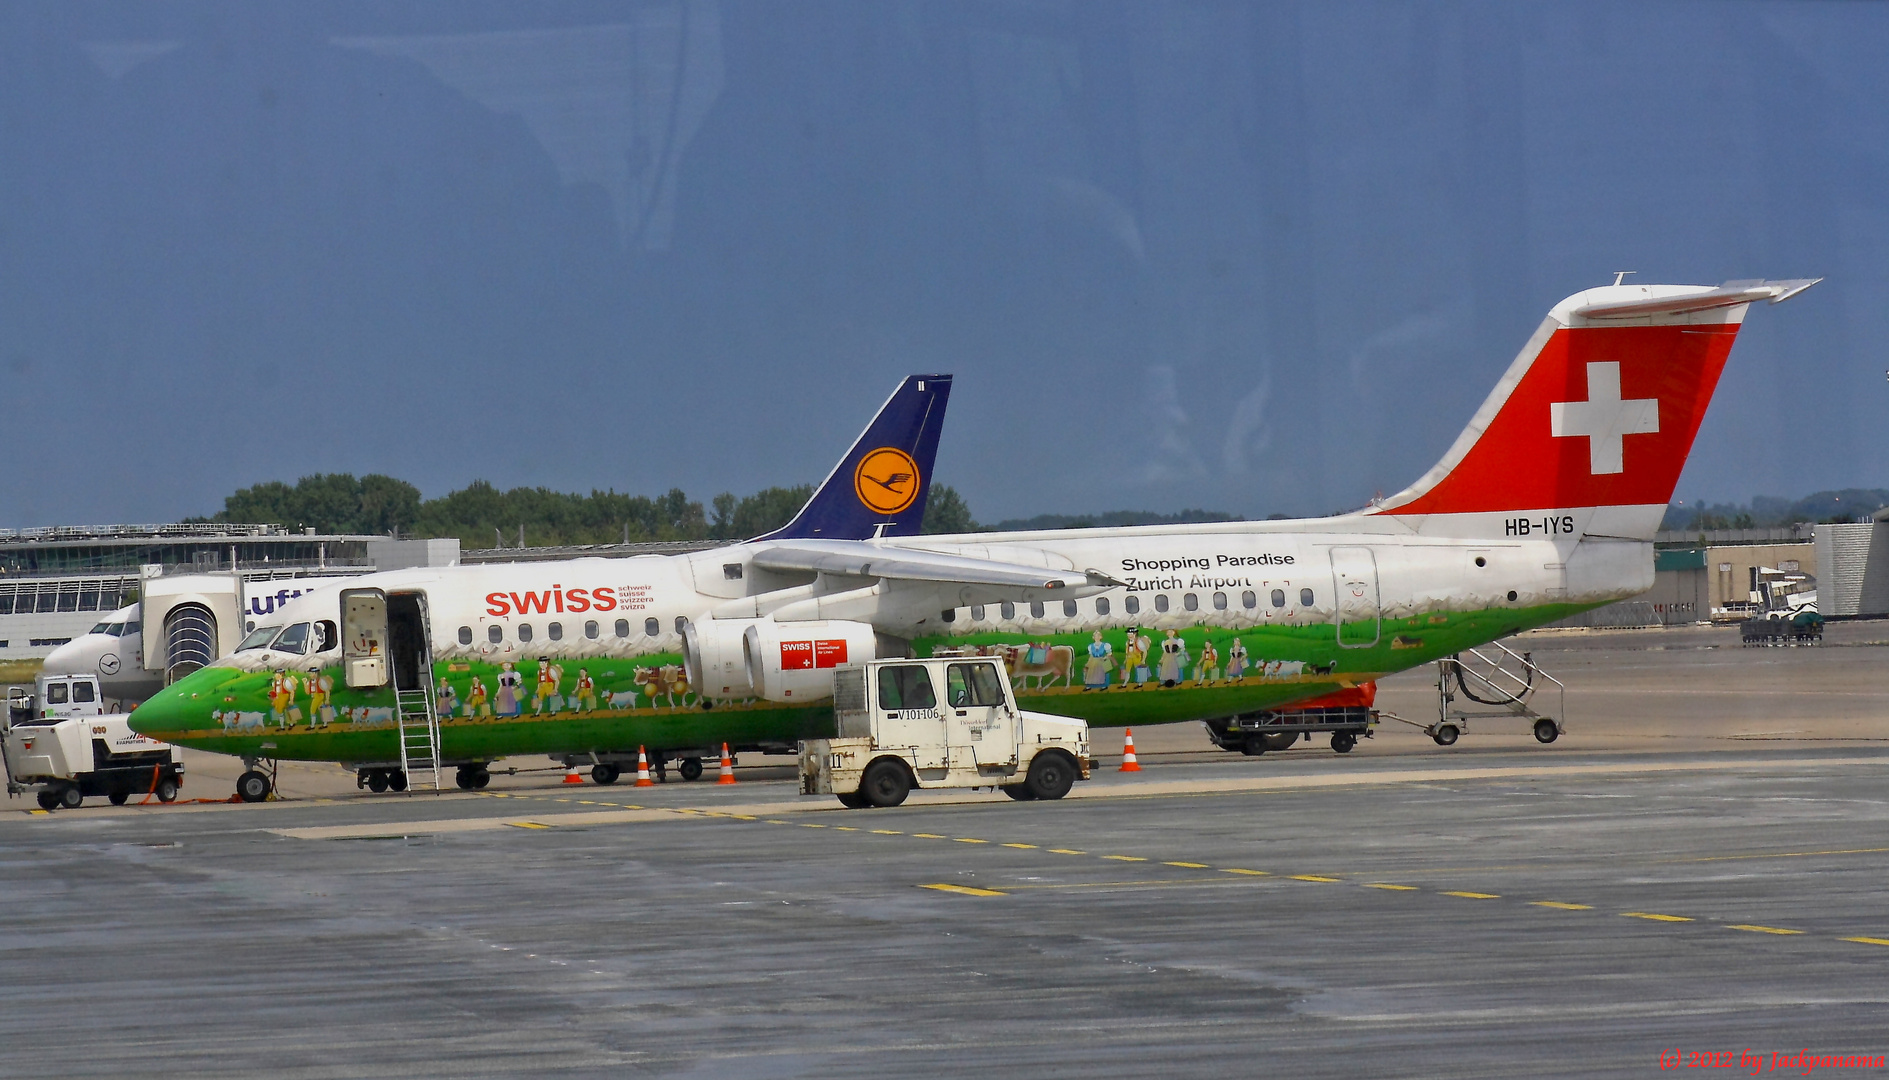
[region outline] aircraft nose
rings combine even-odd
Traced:
[[[211,715],[221,708],[222,697],[219,691],[221,679],[234,673],[226,669],[204,668],[159,691],[131,713],[127,724],[137,733],[162,740],[168,735],[209,729],[218,726]]]

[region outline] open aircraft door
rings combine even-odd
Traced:
[[[352,689],[370,689],[386,686],[389,680],[388,646],[389,638],[388,600],[382,589],[344,589],[341,594],[341,629],[345,685]]]
[[[1334,613],[1338,645],[1345,648],[1362,648],[1376,645],[1379,639],[1381,613],[1378,575],[1374,552],[1368,547],[1339,546],[1330,549],[1335,594]]]

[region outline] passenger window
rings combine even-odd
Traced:
[[[1011,602],[1001,602],[1000,609],[1000,615],[1003,620],[1013,620],[1015,617],[1015,605]]]
[[[1312,589],[1308,588],[1301,588],[1299,596],[1300,607],[1311,607],[1314,603],[1314,594]]]
[[[1257,596],[1255,592],[1251,590],[1247,590],[1242,593],[1242,606],[1246,609],[1251,610],[1257,608]]]
[[[645,619],[644,628],[646,636],[653,637],[660,635],[660,625],[658,620],[654,617],[650,617]]]
[[[1125,598],[1125,612],[1131,615],[1140,613],[1140,602],[1138,596],[1130,595]]]
[[[674,620],[674,629],[677,634],[682,634],[688,625],[688,619],[683,616],[677,616]]]
[[[598,622],[594,620],[588,620],[585,624],[585,638],[594,640],[600,637],[600,627]]]
[[[532,625],[528,623],[522,623],[518,625],[516,632],[518,638],[521,643],[533,641],[534,631]]]
[[[970,610],[973,621],[984,621],[986,616],[985,607],[982,605],[972,605]]]
[[[329,620],[318,620],[315,624],[316,639],[313,652],[326,652],[335,648],[338,642],[338,630],[334,622]],[[465,628],[466,644],[470,644],[470,628]]]
[[[1212,599],[1214,610],[1225,610],[1229,607],[1227,595],[1223,592],[1214,592]]]
[[[1106,597],[1097,597],[1095,607],[1097,615],[1102,616],[1108,615],[1110,611],[1110,600]]]
[[[943,609],[941,612],[941,621],[947,624],[955,623],[956,613],[955,609]]]
[[[470,646],[473,640],[473,632],[471,626],[461,626],[458,631],[458,637],[459,643],[463,646]]]
[[[1284,608],[1286,602],[1284,589],[1272,589],[1270,595],[1270,601],[1273,608]]]
[[[74,682],[72,686],[72,700],[76,703],[88,703],[94,701],[94,689],[91,683],[85,682]]]
[[[1075,617],[1077,614],[1077,603],[1073,600],[1065,600],[1062,605],[1063,609],[1063,614],[1067,617]]]
[[[295,655],[303,655],[307,650],[307,643],[310,627],[310,623],[298,623],[285,628],[277,637],[270,647],[274,650]]]
[[[1155,609],[1158,613],[1166,613],[1169,609],[1169,600],[1167,594],[1157,594],[1154,601]]]
[[[503,630],[501,626],[497,624],[493,624],[488,627],[488,640],[494,644],[498,644],[502,642],[503,638]]]
[[[1043,617],[1045,612],[1044,605],[1041,601],[1034,601],[1030,603],[1030,612],[1032,617],[1039,618]]]
[[[562,623],[554,621],[548,625],[547,632],[549,640],[554,641],[561,641],[563,634]]]
[[[620,619],[615,621],[614,630],[616,637],[621,639],[630,636],[630,624],[628,620]]]
[[[1197,611],[1199,606],[1196,594],[1190,592],[1184,595],[1183,600],[1184,609],[1190,612]]]
[[[936,698],[927,668],[922,665],[894,665],[881,668],[879,678],[879,703],[885,710],[923,710],[936,708]]]
[[[47,704],[67,704],[68,684],[63,682],[47,684]]]
[[[948,697],[954,707],[1001,706],[1004,701],[995,666],[988,663],[954,664],[947,669]]]

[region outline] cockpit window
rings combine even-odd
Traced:
[[[263,648],[267,647],[270,642],[282,628],[279,624],[268,626],[258,627],[254,631],[244,638],[237,648],[237,652]]]
[[[141,621],[133,620],[122,623],[118,632],[119,636],[129,636],[141,633]]]
[[[329,620],[320,620],[315,623],[314,652],[326,652],[336,648],[338,640],[338,633],[335,623]]]
[[[108,622],[100,622],[92,627],[89,633],[116,636],[116,631],[115,624]]]
[[[287,627],[276,637],[270,647],[274,651],[298,655],[304,654],[307,650],[310,627],[310,623],[298,623]]]

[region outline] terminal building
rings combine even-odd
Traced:
[[[454,566],[460,557],[458,540],[408,540],[376,535],[324,535],[309,531],[291,532],[279,526],[242,524],[154,524],[0,530],[0,660],[43,659],[52,649],[91,629],[108,613],[137,601],[142,578],[180,573],[235,572],[250,582],[354,574],[416,566]]]

